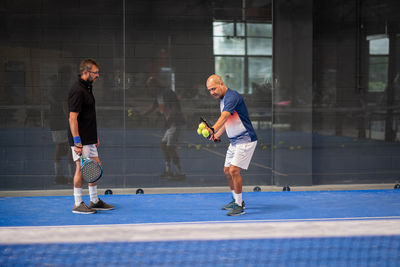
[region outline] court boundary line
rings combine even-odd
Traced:
[[[26,228],[26,229],[33,228],[38,228],[57,227],[61,228],[66,227],[70,228],[73,227],[94,227],[117,226],[126,226],[159,225],[188,225],[195,224],[193,225],[210,224],[221,224],[250,223],[248,224],[255,223],[294,222],[323,222],[346,221],[368,221],[391,220],[400,220],[400,216],[380,216],[376,217],[355,217],[333,218],[320,218],[298,219],[280,219],[258,220],[240,220],[232,221],[234,220],[220,221],[204,221],[182,222],[170,222],[148,223],[143,223],[121,224],[100,224],[84,225],[86,224],[78,225],[53,225],[31,226],[0,226],[0,229],[10,228],[19,228],[17,229]]]
[[[288,174],[283,173],[273,170],[273,168],[262,164],[251,161],[250,164],[250,165],[254,165],[254,166],[269,170],[273,173],[277,175],[284,176],[288,176]],[[225,154],[220,153],[216,151],[212,150],[208,148],[201,147],[201,149],[219,156],[225,158]],[[192,143],[185,141],[182,142],[182,143],[190,145],[196,147],[196,145]],[[161,138],[162,136],[163,135],[153,134],[155,133],[151,134],[156,137]]]
[[[400,220],[349,220],[347,221],[303,221],[281,222],[262,222],[252,223],[244,222],[217,224],[190,224],[136,225],[76,226],[58,226],[15,228],[0,228],[0,245],[37,244],[57,244],[125,242],[143,242],[208,241],[234,240],[271,239],[316,238],[347,238],[358,237],[391,236],[400,237]]]

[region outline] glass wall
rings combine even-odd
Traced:
[[[257,148],[252,167],[246,172],[246,184],[270,184],[270,152],[266,149],[269,137],[268,116],[270,101],[272,64],[271,1],[265,1],[136,1],[113,0],[109,1],[58,1],[50,3],[46,1],[6,1],[1,4],[2,21],[0,45],[1,57],[0,72],[1,138],[0,189],[9,190],[71,188],[74,165],[71,159],[71,151],[66,138],[68,123],[67,94],[72,85],[78,78],[78,65],[83,58],[95,58],[100,64],[100,78],[94,83],[100,144],[99,151],[105,173],[100,182],[100,187],[140,187],[225,186],[227,181],[222,171],[228,140],[225,136],[220,144],[211,143],[196,133],[200,115],[214,123],[219,115],[219,103],[208,94],[204,83],[211,73],[220,73],[229,87],[242,93],[245,98],[259,135],[266,143]],[[150,80],[155,80],[165,90],[170,90],[176,97],[163,105],[179,107],[183,112],[180,138],[173,148],[164,149],[162,141],[169,124],[167,113],[161,106]],[[231,46],[236,40],[240,40],[237,53]],[[166,165],[170,165],[171,173],[165,175]],[[176,175],[180,168],[184,175]]]
[[[314,139],[313,183],[352,182],[374,183],[379,182],[394,182],[399,179],[399,128],[399,94],[400,90],[399,75],[400,71],[399,44],[399,1],[384,1],[368,0],[366,1],[351,1],[344,4],[338,1],[326,2],[314,1],[315,7],[319,12],[314,16],[313,61],[314,76],[313,109],[313,132],[319,135]]]
[[[67,141],[68,117],[67,97],[69,89],[78,78],[80,60],[86,58],[94,58],[100,62],[100,78],[95,84],[95,93],[101,141],[101,155],[109,154],[110,148],[121,148],[123,143],[124,112],[122,108],[124,97],[121,83],[124,70],[123,59],[123,1],[115,1],[90,2],[85,1],[2,1],[1,5],[0,70],[0,103],[1,107],[0,124],[0,147],[1,151],[0,168],[0,188],[5,190],[71,188],[72,176],[75,170],[75,165],[72,161],[70,148]],[[122,166],[121,152],[117,152],[115,157],[105,157],[104,162],[108,173],[104,180],[115,180],[110,174],[117,170],[120,178]]]
[[[281,174],[274,174],[274,183],[281,185],[308,185],[340,183],[395,183],[398,179],[400,154],[399,137],[399,50],[399,13],[400,7],[398,1],[377,1],[373,0],[361,1],[274,1],[273,19],[274,33],[273,68],[274,72],[273,143],[277,149],[273,154],[273,168]]]
[[[78,65],[83,58],[95,58],[100,64],[100,78],[94,84],[98,128],[100,141],[99,151],[105,173],[99,185],[104,188],[226,186],[226,179],[222,171],[228,140],[225,136],[220,144],[211,143],[196,133],[200,115],[214,123],[219,115],[219,103],[208,94],[204,83],[211,73],[218,73],[230,88],[241,93],[244,98],[259,139],[251,165],[243,174],[245,185],[308,185],[342,183],[376,183],[396,181],[399,170],[399,71],[399,2],[394,0],[375,1],[257,0],[174,1],[170,0],[46,1],[3,1],[0,5],[0,190],[52,189],[71,188],[74,166],[66,136],[68,125],[67,93],[78,77]],[[175,108],[181,123],[179,141],[167,149],[161,144],[171,121],[162,105]],[[155,85],[173,95],[165,103],[160,103]],[[168,165],[172,173],[164,173]]]

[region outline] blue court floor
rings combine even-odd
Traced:
[[[318,191],[296,192],[253,192],[243,193],[243,198],[246,204],[246,215],[233,218],[225,215],[226,211],[219,208],[231,201],[231,193],[168,194],[134,195],[104,195],[99,198],[115,206],[115,210],[109,211],[100,211],[96,214],[88,215],[72,214],[73,196],[35,197],[14,197],[0,198],[0,226],[38,226],[110,224],[123,224],[181,222],[199,222],[255,220],[286,220],[358,218],[400,217],[400,190],[361,190],[359,191]],[[89,204],[89,197],[84,195],[84,201]]]
[[[100,211],[95,215],[72,214],[73,196],[43,197],[0,197],[0,266],[27,265],[75,266],[82,264],[93,264],[99,266],[368,266],[400,266],[400,190],[357,190],[351,191],[259,192],[242,193],[246,206],[246,215],[229,218],[220,207],[232,200],[230,193],[111,195],[99,196],[105,201],[115,206],[115,210]],[[102,227],[111,234],[102,239],[93,238],[83,242],[73,236],[76,231],[93,231]],[[18,235],[35,235],[45,241],[24,241]],[[94,246],[105,253],[98,256],[87,255],[89,248]],[[56,240],[51,233],[70,230]],[[153,238],[145,239],[153,233]],[[15,238],[6,239],[7,235]],[[49,235],[49,240],[42,239]],[[247,229],[254,232],[245,233]]]

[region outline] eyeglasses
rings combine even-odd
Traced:
[[[90,71],[87,72],[97,75],[98,73],[99,75],[99,71],[94,72]]]

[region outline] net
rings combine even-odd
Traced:
[[[5,245],[0,246],[1,253],[0,266],[19,266],[23,265],[38,266],[54,266],[83,265],[88,264],[98,266],[394,266],[399,266],[400,258],[400,236],[362,236],[364,237],[324,238],[298,238],[276,239],[230,240],[146,242],[117,242],[65,244]]]
[[[309,221],[285,222],[183,223],[159,224],[111,225],[40,227],[8,227],[0,228],[0,266],[72,266],[89,264],[93,266],[399,266],[400,258],[400,221],[396,219],[377,220]]]

